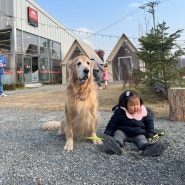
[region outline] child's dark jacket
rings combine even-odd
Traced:
[[[106,134],[112,136],[113,136],[115,131],[117,130],[121,130],[129,137],[134,137],[141,134],[145,135],[148,138],[153,137],[154,130],[154,126],[153,117],[150,110],[147,109],[147,115],[140,120],[140,121],[133,119],[127,118],[125,111],[122,108],[118,107],[114,112],[105,130],[104,134]]]

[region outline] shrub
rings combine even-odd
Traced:
[[[25,84],[23,83],[16,83],[16,88],[24,88],[25,86]]]
[[[15,84],[4,84],[3,86],[4,90],[15,90],[16,88]]]
[[[14,84],[4,84],[3,86],[4,90],[16,90],[17,88],[21,89],[19,88],[24,88],[25,86],[25,84],[23,83],[18,83]]]

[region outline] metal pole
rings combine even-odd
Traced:
[[[154,6],[159,4],[161,2],[158,1],[154,1],[156,2],[150,2],[143,5],[139,7],[139,8],[143,9],[147,7],[149,7],[149,11],[148,12],[152,14],[153,22],[153,24],[154,34],[155,32],[156,27],[155,22],[155,13]]]

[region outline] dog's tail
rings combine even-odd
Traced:
[[[60,126],[60,121],[47,121],[49,122],[45,122],[42,127],[43,130],[48,131],[55,130],[59,130]]]

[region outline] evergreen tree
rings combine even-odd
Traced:
[[[169,28],[170,27],[166,27],[166,23],[164,21],[162,24],[158,24],[154,34],[151,33],[138,39],[141,45],[140,51],[137,54],[140,60],[141,59],[145,64],[145,68],[147,69],[143,72],[141,72],[142,76],[143,76],[147,86],[153,89],[157,89],[157,90],[162,92],[166,99],[167,97],[168,99],[168,89],[173,86],[181,84],[180,83],[182,78],[181,75],[183,69],[179,69],[178,70],[177,65],[179,62],[178,57],[184,54],[184,49],[181,49],[176,43],[176,39],[180,37],[180,33],[184,30],[178,30],[174,33],[170,34],[166,32]]]

